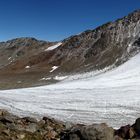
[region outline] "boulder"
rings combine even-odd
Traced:
[[[131,126],[129,125],[125,125],[127,126],[123,126],[114,133],[122,138],[129,138],[129,130]]]
[[[136,119],[136,120],[132,127],[133,127],[137,135],[140,136],[140,118]]]
[[[113,140],[114,136],[114,132],[113,128],[109,127],[105,124],[92,124],[94,125],[84,126],[78,127],[72,128],[72,129],[68,131],[63,133],[61,137],[61,140]]]

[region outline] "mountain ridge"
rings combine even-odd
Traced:
[[[81,72],[80,73],[97,70],[103,69],[106,67],[112,66],[116,67],[120,65],[136,54],[140,52],[140,10],[136,10],[128,15],[115,21],[106,23],[92,30],[87,30],[78,35],[72,36],[63,40],[59,46],[57,47],[58,42],[41,41],[34,38],[18,38],[4,42],[0,42],[0,53],[1,57],[0,66],[0,77],[3,77],[3,75],[15,75],[14,76],[25,75],[22,77],[26,77],[25,80],[28,84],[28,77],[31,73],[32,77],[36,76],[39,77],[33,80],[38,84],[40,79],[44,77],[53,79],[52,82],[58,82],[52,78],[59,75],[67,75]],[[45,84],[52,83],[48,80],[43,82]],[[47,49],[53,46],[57,46],[49,51]],[[58,68],[54,70],[55,71],[50,72],[54,66]],[[18,82],[15,77],[15,85],[20,86],[17,82]],[[43,85],[41,83],[38,85]]]

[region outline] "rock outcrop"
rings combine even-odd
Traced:
[[[86,126],[87,125],[77,124],[71,124],[67,125],[67,123],[61,122],[57,120],[57,121],[53,119],[46,117],[44,117],[40,120],[36,120],[35,118],[27,117],[21,117],[23,118],[14,115],[4,110],[0,110],[0,140],[129,140],[140,140],[140,118],[138,118],[134,124],[130,126],[131,125],[128,125],[124,126],[117,130],[114,129],[106,124],[102,123],[103,124],[94,124]]]
[[[59,135],[62,130],[64,130],[64,124],[61,122],[53,120],[55,119],[50,119],[46,117],[45,116],[42,120],[38,121],[36,119],[29,117],[20,118],[11,114],[8,112],[4,110],[0,110],[0,140],[56,140],[60,138],[60,135]]]
[[[130,125],[122,126],[120,129],[116,130],[110,127],[105,124],[95,124],[87,126],[80,125],[74,126],[71,128],[61,133],[61,140],[140,140],[140,118],[138,118],[135,123],[131,126]]]
[[[78,126],[71,128],[68,132],[68,130],[65,132],[63,134],[61,138],[61,140],[113,140],[114,138],[114,132],[113,128],[109,127],[105,124],[92,124],[94,125],[84,126]]]

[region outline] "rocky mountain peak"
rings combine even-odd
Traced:
[[[0,46],[3,47],[10,48],[18,46],[16,47],[20,46],[19,47],[23,46],[27,47],[25,46],[30,46],[34,44],[43,44],[48,43],[50,42],[38,40],[34,38],[28,37],[24,37],[20,38],[16,38],[11,40],[9,40],[5,42],[0,42]]]
[[[124,17],[113,22],[109,22],[101,26],[100,26],[93,30],[88,30],[80,34],[72,36],[68,38],[63,41],[63,46],[57,52],[56,51],[54,56],[51,60],[51,62],[55,62],[58,58],[61,62],[61,65],[65,66],[65,68],[68,63],[72,64],[73,70],[81,71],[83,68],[85,71],[85,65],[88,65],[88,69],[87,67],[86,70],[101,69],[112,65],[117,66],[123,63],[127,60],[132,56],[139,52],[139,47],[137,43],[136,43],[140,36],[140,10],[137,10],[127,16]],[[73,65],[75,63],[77,65]]]

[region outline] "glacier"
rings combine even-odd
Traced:
[[[88,73],[82,75],[74,76],[70,76],[62,81],[58,83],[50,85],[38,87],[18,89],[8,90],[0,90],[0,108],[6,109],[11,112],[17,115],[24,116],[33,116],[39,118],[43,116],[47,116],[55,118],[60,120],[69,122],[89,124],[94,123],[100,123],[104,122],[107,123],[113,127],[116,128],[129,123],[132,124],[136,118],[140,117],[140,54],[138,54],[120,66],[112,69],[103,71]]]

